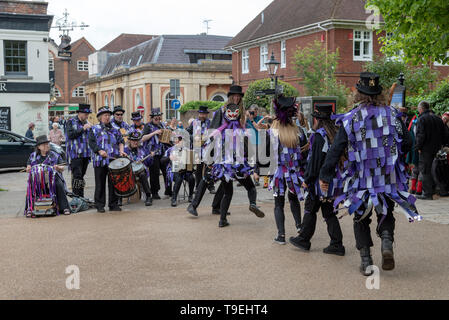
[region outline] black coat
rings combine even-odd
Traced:
[[[417,129],[415,150],[434,155],[438,152],[441,148],[449,139],[447,130],[441,118],[437,116],[429,110],[421,114],[418,120],[417,125]]]

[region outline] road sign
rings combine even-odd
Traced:
[[[181,107],[181,102],[179,100],[175,99],[176,100],[173,100],[171,104],[171,108],[176,111],[180,109]]]

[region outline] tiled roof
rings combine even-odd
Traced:
[[[234,46],[249,41],[291,30],[303,27],[331,19],[338,20],[351,20],[364,21],[372,14],[365,11],[365,0],[288,0],[275,0],[255,18],[239,33],[237,34],[227,46]]]
[[[112,53],[117,53],[128,49],[151,39],[158,36],[151,35],[133,34],[122,34],[116,38],[106,45],[99,51],[106,51]]]
[[[232,37],[205,35],[163,35],[121,52],[110,56],[106,65],[101,74],[106,75],[113,73],[116,68],[123,66],[131,68],[137,66],[145,64],[190,64],[189,57],[185,50],[193,51],[210,50],[223,50],[224,46],[232,39]]]

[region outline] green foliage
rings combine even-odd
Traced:
[[[265,79],[261,80],[255,81],[251,83],[245,93],[244,99],[243,99],[245,107],[248,108],[252,105],[255,104],[262,108],[266,108],[269,112],[271,109],[271,102],[274,96],[260,96],[256,94],[256,91],[266,90],[271,88],[271,79]],[[282,85],[284,88],[284,96],[289,97],[298,97],[299,93],[297,89],[291,85],[283,81],[279,81],[277,85]]]
[[[411,110],[416,110],[418,105],[422,101],[428,101],[430,104],[432,109],[436,114],[441,115],[444,113],[449,111],[449,78],[439,83],[439,84],[436,90],[431,93],[427,95],[419,95],[412,97],[407,97],[407,105]]]
[[[298,48],[295,54],[295,69],[302,80],[300,84],[304,85],[306,96],[338,96],[337,103],[339,111],[341,111],[347,107],[350,90],[344,85],[336,79],[335,72],[339,58],[339,53],[338,49],[335,53],[330,53],[326,54],[326,50],[319,41],[317,41],[304,48]]]
[[[385,31],[390,37],[381,37],[381,41],[384,46],[381,51],[390,56],[394,56],[399,52],[403,52],[405,61],[420,64],[430,61],[436,61],[442,63],[448,63],[449,59],[446,55],[449,50],[449,1],[445,0],[367,0],[366,7],[374,6],[378,8],[385,22],[381,27],[378,33]]]
[[[201,106],[207,106],[209,110],[210,111],[214,111],[218,109],[224,105],[224,103],[223,102],[209,101],[190,101],[192,102],[185,103],[180,109],[180,113],[185,113],[190,110],[199,110],[200,105]]]
[[[384,56],[375,56],[373,61],[365,63],[365,68],[367,71],[376,73],[380,75],[380,81],[384,89],[389,89],[394,83],[398,82],[398,78],[401,72],[404,73],[405,81],[405,85],[407,88],[407,94],[412,96],[417,95],[424,95],[430,93],[430,84],[437,80],[439,72],[431,69],[428,65],[412,66],[396,59],[392,60]]]

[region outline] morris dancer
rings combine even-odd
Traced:
[[[197,165],[195,172],[195,185],[197,190],[203,176],[205,164],[202,160],[203,151],[204,149],[203,144],[205,137],[207,140],[207,133],[211,122],[208,118],[209,112],[207,106],[200,106],[198,112],[198,119],[194,120],[191,124],[187,129],[187,132],[191,135],[193,140],[192,147],[196,154],[199,154],[200,160],[201,158],[201,163]],[[213,182],[209,182],[208,188],[211,194],[215,194],[215,188]]]
[[[320,174],[320,182],[322,190],[327,190],[331,181],[335,176],[335,169],[341,156],[348,147],[349,164],[344,181],[344,194],[335,201],[335,206],[343,201],[349,212],[354,215],[354,230],[357,248],[360,252],[361,258],[360,272],[367,277],[374,272],[369,267],[373,265],[370,249],[373,245],[370,229],[372,210],[376,213],[378,222],[377,233],[381,239],[382,265],[383,270],[393,270],[395,266],[393,247],[395,223],[393,212],[395,203],[400,205],[410,222],[421,219],[414,204],[416,199],[408,193],[407,180],[403,161],[404,156],[411,148],[411,137],[406,127],[393,107],[386,105],[382,93],[382,88],[379,84],[379,75],[372,73],[362,73],[357,86],[358,93],[355,100],[360,104],[348,113],[337,117],[337,122],[341,127],[329,152]]]
[[[110,120],[112,113],[108,107],[104,107],[98,111],[97,117],[100,123],[92,128],[89,134],[89,145],[92,151],[92,157],[95,175],[95,200],[97,211],[103,213],[106,202],[105,196],[106,190],[106,178],[108,181],[108,190],[109,200],[108,202],[110,211],[122,211],[119,205],[119,197],[115,194],[114,187],[110,178],[108,166],[112,159],[127,156],[124,150],[124,141],[120,132],[111,125]]]
[[[36,151],[31,154],[27,163],[26,171],[29,175],[25,213],[27,218],[34,218],[34,204],[44,196],[49,195],[57,205],[57,214],[62,213],[65,215],[70,215],[71,213],[65,190],[66,189],[64,179],[61,173],[64,171],[63,161],[60,155],[50,150],[50,142],[45,135],[43,136],[37,137]],[[46,165],[51,168],[41,170],[38,165]]]
[[[73,194],[84,198],[85,179],[84,179],[91,157],[91,152],[88,141],[89,131],[92,126],[88,121],[88,117],[91,112],[90,105],[80,104],[77,117],[74,118],[68,121],[66,125],[66,152],[71,171],[72,171],[72,188]]]
[[[124,151],[133,162],[139,162],[146,158],[147,158],[143,163],[145,166],[145,171],[140,174],[141,175],[135,178],[138,178],[146,195],[145,206],[152,206],[153,201],[150,186],[148,182],[149,172],[148,167],[151,166],[152,161],[152,157],[148,158],[147,152],[145,148],[141,144],[142,138],[142,134],[137,131],[129,131],[128,146],[125,147]]]
[[[242,88],[238,86],[232,86],[229,95],[229,100],[222,109],[215,113],[212,123],[222,123],[219,127],[213,134],[218,140],[218,150],[222,150],[222,154],[217,155],[210,175],[216,180],[221,180],[223,185],[224,195],[221,202],[219,228],[230,226],[227,220],[227,214],[233,195],[233,180],[237,180],[244,186],[247,191],[250,204],[249,210],[254,213],[261,219],[266,215],[256,206],[257,196],[257,190],[251,178],[252,169],[248,162],[248,155],[243,152],[239,155],[243,158],[238,160],[238,155],[237,148],[247,151],[248,145],[248,141],[245,130],[245,116],[243,112],[243,104],[242,99],[243,95]],[[196,208],[198,207],[202,197],[201,193],[195,197],[194,203],[188,208],[188,212],[194,216],[198,215]],[[226,134],[230,140],[231,146],[226,146]],[[240,138],[244,138],[244,146],[237,142]],[[234,101],[240,103],[235,105]],[[215,141],[209,141],[215,143]]]
[[[138,110],[137,112],[133,112],[132,115],[131,119],[133,122],[133,123],[129,128],[129,130],[136,131],[143,133],[145,126],[144,122],[141,120],[143,119],[142,115]]]
[[[176,143],[174,147],[169,148],[166,152],[164,156],[165,157],[161,159],[161,163],[169,162],[169,165],[167,167],[167,181],[174,183],[173,188],[173,193],[171,203],[172,207],[176,207],[178,195],[183,181],[188,182],[189,188],[189,192],[188,201],[192,202],[195,185],[195,178],[193,174],[193,163],[189,163],[187,162],[194,159],[188,159],[188,154],[189,148],[185,147],[186,141],[185,143],[181,134],[176,134]],[[189,171],[189,164],[191,168]]]
[[[305,208],[304,219],[300,233],[296,238],[290,238],[290,242],[299,249],[309,252],[311,245],[311,240],[315,232],[317,217],[317,212],[321,209],[323,217],[326,221],[328,233],[331,240],[329,246],[322,251],[326,254],[332,254],[340,256],[345,256],[345,248],[343,245],[343,236],[336,212],[333,207],[333,201],[338,185],[337,180],[333,184],[334,187],[327,191],[323,192],[319,186],[319,176],[320,170],[325,160],[329,147],[333,144],[337,129],[331,118],[333,111],[333,106],[329,104],[321,104],[316,106],[316,111],[312,114],[314,118],[314,132],[310,139],[311,148],[309,154],[308,163],[304,177],[304,182],[303,187],[309,190],[305,203]]]
[[[166,180],[167,174],[167,167],[168,163],[161,163],[161,159],[162,157],[170,146],[165,144],[160,141],[160,137],[163,129],[169,129],[161,123],[163,112],[162,114],[159,107],[152,110],[150,117],[151,117],[151,121],[147,124],[146,124],[143,132],[144,136],[151,135],[151,138],[148,142],[148,152],[154,152],[154,159],[150,169],[150,180],[151,190],[153,194],[153,199],[160,200],[161,198],[158,193],[161,188],[160,183],[160,171],[162,173],[165,184],[165,196],[172,196],[171,183]]]
[[[278,235],[274,241],[285,246],[285,217],[284,210],[286,194],[287,193],[297,232],[301,230],[301,210],[300,203],[303,199],[301,188],[302,182],[302,176],[304,173],[302,148],[308,144],[306,135],[300,133],[299,129],[292,120],[297,112],[296,103],[296,98],[279,97],[274,102],[276,117],[271,128],[268,132],[272,142],[276,165],[276,170],[271,179],[269,189],[273,190],[275,201],[275,207],[274,212],[276,223],[278,230]]]
[[[122,134],[125,137],[130,129],[130,126],[124,121],[124,117],[125,111],[121,106],[115,106],[113,112],[113,117],[114,117],[111,121],[111,123],[115,129],[119,130]]]

